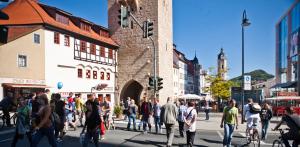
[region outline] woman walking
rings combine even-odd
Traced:
[[[100,123],[100,116],[98,111],[98,107],[96,103],[97,102],[91,101],[93,100],[88,100],[86,103],[86,110],[87,108],[86,115],[86,119],[84,127],[81,133],[82,135],[84,132],[86,127],[87,129],[87,133],[86,131],[85,137],[83,143],[83,147],[87,147],[90,140],[93,139],[93,141],[95,145],[95,147],[98,147],[99,127]]]
[[[231,147],[231,141],[234,130],[234,128],[238,129],[238,109],[234,106],[236,105],[236,101],[232,99],[229,102],[229,106],[225,107],[224,109],[222,118],[220,126],[222,129],[224,125],[224,133],[223,146],[226,147]]]
[[[17,111],[17,119],[16,130],[14,138],[11,146],[14,147],[16,146],[17,142],[19,139],[23,139],[25,134],[26,134],[30,144],[32,143],[32,141],[31,134],[29,130],[30,124],[30,107],[27,105],[25,104],[27,103],[23,97],[22,96],[19,100],[19,105]]]
[[[267,135],[267,131],[269,126],[270,121],[272,117],[273,116],[272,111],[267,103],[264,103],[263,107],[261,111],[260,118],[261,116],[262,130],[262,134],[261,132],[262,136],[261,139],[264,140],[265,140]]]
[[[53,147],[57,147],[57,146],[54,133],[54,127],[50,118],[51,114],[51,109],[49,104],[48,99],[46,94],[42,94],[38,100],[40,105],[41,105],[37,114],[35,122],[35,126],[33,126],[34,130],[32,136],[32,142],[31,147],[37,147],[38,145],[38,144],[43,137],[46,136],[48,139],[49,144]]]
[[[187,140],[187,146],[192,147],[193,145],[196,132],[196,122],[197,112],[195,108],[195,103],[193,102],[188,102],[188,108],[185,115],[185,124],[184,124],[186,132]]]

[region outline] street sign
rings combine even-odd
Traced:
[[[244,75],[244,90],[251,90],[252,89],[251,82],[251,76],[249,75]]]

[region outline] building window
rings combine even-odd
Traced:
[[[86,78],[88,78],[88,80],[91,76],[91,72],[92,71],[88,70],[86,72]]]
[[[40,35],[38,34],[34,34],[34,43],[39,44],[40,44]]]
[[[82,52],[86,52],[86,48],[87,46],[85,41],[80,41],[80,51]]]
[[[113,50],[111,49],[109,49],[108,57],[109,59],[113,59]]]
[[[97,79],[97,71],[93,71],[93,79]]]
[[[56,13],[56,21],[67,25],[69,24],[69,18],[63,15]]]
[[[107,80],[110,80],[110,73],[107,73]]]
[[[21,67],[27,67],[27,56],[23,55],[18,55],[18,66]]]
[[[60,36],[59,38],[60,34],[58,32],[54,32],[54,42],[55,44],[59,44],[60,42]]]
[[[65,47],[66,46],[70,46],[70,36],[65,35],[64,42]]]
[[[105,48],[101,46],[100,49],[100,55],[101,57],[105,57]]]
[[[78,78],[82,78],[82,69],[78,69]]]
[[[81,26],[80,27],[81,29],[86,31],[90,31],[90,27],[91,28],[89,24],[81,22]]]
[[[104,80],[104,72],[100,72],[100,79],[103,80]]]
[[[92,55],[96,55],[96,45],[94,44],[90,44],[90,52]]]

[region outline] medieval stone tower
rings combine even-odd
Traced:
[[[220,74],[221,78],[224,80],[226,80],[227,76],[228,69],[227,66],[227,59],[223,50],[223,48],[221,48],[221,50],[219,54],[218,55],[218,74]]]
[[[128,97],[135,99],[137,103],[145,96],[152,98],[154,97],[153,90],[147,90],[149,76],[153,76],[153,58],[154,56],[152,42],[148,39],[143,38],[143,33],[139,26],[134,22],[132,18],[129,18],[129,27],[123,29],[118,23],[118,16],[120,8],[121,7],[119,2],[125,0],[108,0],[108,27],[112,37],[120,46],[118,53],[117,89],[118,93],[116,96],[116,101],[117,103]],[[139,4],[135,8],[131,10],[132,13],[141,24],[148,19],[154,22],[154,33],[153,37],[156,47],[157,75],[163,78],[163,88],[158,92],[160,103],[165,103],[167,98],[173,94],[173,40],[172,7],[172,0],[133,0]]]

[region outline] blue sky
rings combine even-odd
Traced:
[[[173,20],[174,42],[180,51],[184,53],[188,59],[193,59],[196,50],[199,61],[205,68],[217,66],[217,56],[222,46],[228,59],[229,73],[229,79],[241,74],[241,22],[243,9],[246,9],[251,25],[245,29],[245,73],[257,69],[263,69],[270,73],[275,74],[275,25],[279,19],[288,9],[295,0],[173,0]],[[59,8],[103,26],[107,27],[107,0],[40,0],[40,2]]]

